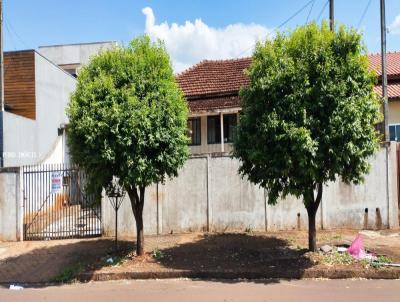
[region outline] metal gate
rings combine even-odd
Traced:
[[[99,199],[95,195],[85,193],[85,187],[87,180],[86,175],[76,167],[63,164],[48,164],[50,165],[28,166],[23,167],[23,203],[24,208],[23,219],[24,240],[44,240],[89,237],[99,236],[102,234],[101,213],[101,207]]]

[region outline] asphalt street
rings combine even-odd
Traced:
[[[247,281],[239,280],[235,281],[229,280],[206,281],[177,279],[173,280],[120,281],[101,282],[32,288],[25,288],[21,290],[11,290],[7,287],[0,288],[0,302],[19,301],[55,301],[59,302],[68,301],[94,301],[98,302],[107,301],[139,301],[143,302],[150,301],[189,301],[193,302],[200,301],[277,301],[284,302],[288,301],[305,302],[318,301],[331,302],[352,301],[356,302],[360,301],[367,302],[371,301],[400,302],[400,280],[307,280],[285,281],[269,280]]]

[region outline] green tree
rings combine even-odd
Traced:
[[[68,142],[72,160],[90,174],[92,186],[108,187],[115,176],[128,193],[136,222],[137,236],[137,255],[144,254],[143,211],[146,187],[157,182],[164,182],[165,178],[177,176],[178,169],[182,167],[189,154],[187,143],[187,104],[175,80],[169,56],[161,42],[152,42],[145,36],[133,40],[128,47],[118,47],[101,53],[91,59],[90,63],[79,72],[77,87],[71,98],[67,111],[69,119],[68,134]]]
[[[267,190],[269,204],[276,204],[279,198],[290,194],[302,199],[307,210],[309,223],[309,250],[316,251],[316,230],[315,217],[322,197],[323,185],[340,177],[346,183],[360,183],[370,167],[368,160],[379,148],[379,137],[374,127],[381,119],[379,99],[372,90],[377,77],[369,71],[366,51],[361,41],[363,37],[354,30],[342,26],[332,33],[326,24],[319,26],[315,23],[301,27],[289,32],[277,34],[275,38],[264,43],[258,43],[254,52],[252,64],[247,72],[250,78],[250,85],[241,89],[242,111],[235,141],[234,156],[241,160],[240,173]]]

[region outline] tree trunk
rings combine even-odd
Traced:
[[[139,217],[134,218],[136,219],[137,238],[137,249],[136,251],[137,255],[141,255],[140,256],[144,254],[144,242],[143,225],[143,221],[142,214],[141,214],[137,216]]]
[[[310,212],[307,208],[308,218],[309,231],[308,236],[309,250],[314,252],[317,251],[316,236],[316,209],[315,211],[311,210]]]
[[[135,218],[137,235],[136,242],[136,254],[140,256],[144,254],[144,244],[143,221],[143,209],[144,203],[145,187],[139,187],[139,195],[136,186],[132,187],[127,187],[126,189],[130,198],[131,203],[131,207]]]
[[[317,191],[317,195],[318,196],[314,197],[314,186],[312,186],[308,192],[304,196],[305,206],[307,210],[308,216],[308,221],[309,229],[308,236],[309,250],[315,252],[317,251],[316,232],[316,215],[320,202],[322,198],[322,191],[323,187],[322,183],[317,183],[316,186]]]

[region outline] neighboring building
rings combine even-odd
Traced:
[[[233,133],[238,121],[238,113],[240,109],[239,91],[241,87],[248,84],[249,80],[244,74],[244,70],[252,63],[250,58],[213,61],[206,60],[177,75],[177,80],[187,99],[190,111],[190,115],[188,125],[191,141],[190,148],[193,154],[221,152],[230,152],[232,148]]]
[[[4,90],[5,112],[3,112],[3,129],[1,138],[3,150],[3,166],[17,166],[45,162],[63,162],[65,158],[65,139],[62,129],[67,121],[65,110],[71,93],[75,89],[76,79],[62,69],[34,50],[4,52]]]
[[[104,50],[108,50],[116,46],[118,44],[113,41],[109,41],[105,42],[82,43],[74,44],[55,45],[47,46],[39,46],[38,52],[48,59],[62,68],[75,77],[79,71],[82,65],[87,64],[92,56],[95,55]]]
[[[93,43],[47,46],[39,47],[38,51],[34,50],[12,51],[4,53],[4,91],[5,111],[1,115],[3,128],[0,132],[0,154],[3,154],[3,166],[8,167],[44,163],[63,163],[69,161],[64,129],[68,121],[65,111],[71,94],[76,88],[76,75],[82,65],[87,64],[90,58],[101,51],[113,47],[116,42],[99,42]]]
[[[387,63],[388,85],[389,114],[388,119],[390,135],[390,141],[400,141],[400,52],[389,52],[387,55]],[[377,85],[375,89],[377,93],[381,96],[382,95],[381,76],[381,58],[380,54],[374,54],[369,56],[370,65],[372,69],[376,71],[379,77],[379,85]]]
[[[2,116],[3,131],[0,131],[0,149],[3,155],[4,166],[17,166],[29,164],[56,162],[68,162],[68,155],[63,128],[68,122],[65,111],[70,95],[74,91],[76,84],[76,75],[80,67],[87,63],[92,56],[103,50],[109,49],[115,46],[115,42],[92,43],[48,46],[40,47],[38,51],[32,50],[4,52],[5,68],[4,76],[5,110]],[[206,60],[177,75],[177,81],[184,93],[188,102],[190,113],[188,124],[191,142],[190,147],[192,154],[229,153],[232,149],[232,144],[235,128],[238,122],[238,114],[241,108],[239,95],[240,87],[248,85],[249,80],[243,71],[251,65],[251,58],[213,61]],[[400,52],[388,53],[388,80],[390,139],[400,141]],[[380,75],[380,55],[369,55],[371,68]],[[377,85],[376,92],[381,94],[381,86]]]
[[[189,134],[191,140],[190,147],[192,154],[199,154],[220,152],[224,153],[232,150],[233,133],[238,121],[238,114],[241,109],[239,95],[240,87],[248,85],[249,80],[243,71],[251,65],[251,58],[240,58],[242,59],[222,60],[212,61],[206,60],[177,75],[177,81],[184,93],[188,102],[190,113],[188,122]],[[400,141],[400,52],[387,53],[388,77],[389,112],[390,135],[391,140]],[[379,54],[369,56],[370,68],[378,73],[380,84],[381,66],[381,58]],[[376,87],[376,92],[381,95],[381,87],[378,83]]]

